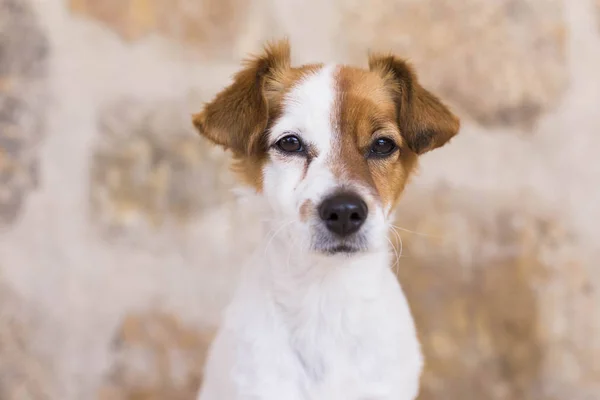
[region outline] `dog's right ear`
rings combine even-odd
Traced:
[[[233,151],[237,156],[247,156],[257,154],[263,144],[264,133],[267,128],[269,119],[269,100],[266,91],[273,90],[281,73],[290,68],[290,47],[287,39],[267,45],[261,55],[245,61],[245,67],[234,76],[232,84],[224,89],[199,113],[193,116],[193,122],[199,133],[215,143]]]
[[[433,94],[420,85],[412,68],[407,62],[392,55],[372,54],[369,59],[370,70],[379,72],[390,88],[395,99],[398,115],[398,122],[401,133],[411,149],[418,155],[442,146],[458,133],[460,125],[459,119]]]

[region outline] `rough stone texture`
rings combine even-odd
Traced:
[[[200,140],[190,126],[189,116],[225,84],[238,65],[241,49],[256,49],[264,37],[287,33],[293,41],[293,57],[300,62],[340,60],[366,64],[365,48],[397,51],[413,59],[424,82],[450,100],[463,115],[463,133],[448,146],[425,157],[399,208],[398,225],[403,251],[396,268],[414,312],[427,360],[421,399],[478,400],[482,399],[593,400],[600,398],[600,274],[599,270],[600,166],[599,162],[600,46],[594,2],[565,2],[538,0],[485,2],[481,0],[372,2],[367,8],[353,0],[334,1],[260,0],[251,7],[231,2],[197,2],[199,9],[187,10],[184,2],[148,1],[1,1],[0,46],[0,100],[11,97],[27,117],[10,122],[17,133],[0,128],[0,177],[11,176],[7,182],[33,182],[30,166],[19,170],[20,181],[6,173],[6,154],[18,154],[19,166],[38,160],[40,184],[0,237],[0,399],[193,399],[206,346],[247,254],[262,243],[260,224],[250,204],[238,203],[230,192],[232,177],[226,166],[227,157]],[[30,3],[52,47],[28,47],[39,30],[32,15],[21,10]],[[33,118],[43,106],[44,79],[52,90],[52,108],[43,121]],[[1,184],[0,192],[9,186],[25,197],[34,184]],[[29,67],[37,58],[49,61],[48,75]],[[14,111],[0,103],[0,125]],[[531,127],[527,138],[507,126]],[[219,6],[212,16],[201,10],[208,4]],[[35,147],[43,130],[33,126],[48,126],[44,141]],[[230,20],[227,8],[236,5]]]
[[[50,365],[43,355],[39,353],[35,347],[35,339],[39,332],[40,324],[36,323],[40,315],[4,282],[0,273],[0,399],[7,400],[42,400],[55,398],[52,387],[54,379]]]
[[[156,311],[141,314],[133,314],[126,317],[113,340],[114,363],[106,379],[107,383],[100,391],[98,400],[155,400],[164,399],[181,400],[194,399],[199,388],[207,347],[213,337],[210,333],[198,331],[183,325],[176,316]]]
[[[44,123],[43,119],[45,98],[44,79],[47,67],[48,43],[28,2],[17,0],[0,0],[0,226],[14,222],[18,216],[29,194],[38,184],[39,175],[38,171],[37,146],[43,135]]]
[[[199,139],[191,124],[189,115],[179,113],[184,106],[176,103],[145,105],[129,100],[122,100],[100,111],[99,124],[100,139],[92,157],[90,186],[93,217],[111,232],[137,227],[143,229],[163,227],[167,224],[185,222],[200,211],[217,205],[232,198],[228,191],[234,183],[228,168],[229,161],[222,151]],[[218,171],[213,174],[206,171]]]
[[[111,0],[106,1],[86,0],[69,0],[69,6],[73,12],[99,21],[112,29],[127,41],[136,41],[146,37],[151,34],[158,33],[176,41],[192,45],[196,51],[201,52],[204,56],[230,54],[233,46],[245,26],[245,22],[251,11],[251,2],[240,0]]]
[[[543,376],[543,365],[547,350],[544,336],[548,333],[543,324],[539,288],[547,282],[552,266],[540,259],[542,253],[558,246],[567,248],[573,240],[551,217],[514,209],[508,205],[481,210],[480,204],[493,204],[476,192],[462,198],[447,189],[431,194],[423,193],[405,204],[411,213],[399,218],[397,233],[403,237],[406,259],[401,258],[399,276],[412,307],[426,355],[427,365],[420,399],[491,399],[498,400],[543,398],[539,389]],[[469,249],[468,253],[461,252],[461,248]],[[570,268],[570,263],[565,263],[564,268]]]
[[[364,62],[366,49],[393,51],[410,59],[416,66],[423,79],[461,109],[467,115],[484,125],[513,125],[530,128],[542,113],[556,105],[564,92],[567,81],[565,42],[566,29],[562,1],[514,0],[489,1],[483,0],[466,0],[449,2],[442,0],[417,1],[413,0],[397,1],[377,0],[366,7],[359,1],[338,0],[338,5],[341,17],[340,43],[345,43],[353,62]]]

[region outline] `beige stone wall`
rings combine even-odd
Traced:
[[[256,222],[234,198],[226,154],[195,137],[188,117],[229,80],[245,53],[257,50],[265,39],[289,35],[296,61],[335,61],[365,64],[368,50],[391,50],[412,60],[425,83],[450,102],[464,121],[461,135],[448,146],[425,157],[400,206],[397,225],[403,251],[396,270],[414,311],[427,359],[421,399],[475,400],[496,399],[590,400],[600,398],[600,147],[600,9],[598,1],[520,0],[405,0],[361,2],[354,0],[255,0],[0,0],[0,399],[192,400],[199,383],[202,361],[213,328],[228,297],[241,260],[256,244]]]

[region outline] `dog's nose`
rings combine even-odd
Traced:
[[[334,195],[324,200],[319,208],[320,217],[331,232],[343,237],[357,232],[367,218],[368,210],[367,206],[363,200],[356,195],[348,193]]]

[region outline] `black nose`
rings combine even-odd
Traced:
[[[324,200],[319,208],[319,213],[322,220],[330,231],[340,236],[344,237],[357,232],[367,218],[368,210],[364,201],[357,195],[346,193],[334,195]]]

